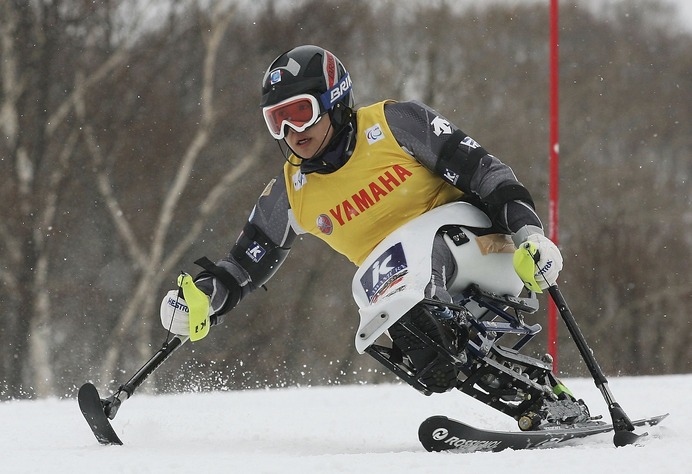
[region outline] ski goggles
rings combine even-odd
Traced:
[[[270,106],[262,108],[264,120],[271,134],[276,140],[285,138],[285,127],[288,126],[297,132],[302,132],[317,122],[321,116],[320,106],[318,100],[315,96],[308,94],[300,94]]]

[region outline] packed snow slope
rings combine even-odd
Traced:
[[[124,403],[112,424],[125,444],[121,446],[99,446],[79,411],[76,399],[0,402],[0,472],[7,473],[265,473],[488,473],[520,473],[551,472],[589,474],[621,472],[634,473],[691,473],[692,465],[692,374],[675,376],[610,378],[609,388],[632,419],[668,412],[671,416],[658,426],[646,428],[649,434],[642,446],[613,447],[611,434],[598,435],[577,444],[541,450],[467,454],[427,453],[417,441],[418,424],[428,416],[442,414],[493,429],[516,429],[513,420],[458,392],[425,397],[406,385],[377,385],[295,388],[230,392],[192,393],[152,396],[140,392]],[[590,379],[566,380],[573,392],[587,402],[593,414],[608,415],[603,398]]]

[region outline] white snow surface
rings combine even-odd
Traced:
[[[338,386],[152,395],[137,393],[124,403],[112,423],[124,446],[100,446],[81,415],[75,398],[0,402],[0,471],[4,473],[270,473],[487,473],[555,472],[566,473],[692,473],[692,374],[671,376],[610,378],[609,388],[632,420],[662,413],[671,413],[661,425],[636,430],[650,433],[641,446],[614,447],[611,434],[600,434],[580,443],[538,450],[464,454],[427,453],[417,439],[418,424],[430,415],[441,414],[492,429],[517,429],[514,421],[457,391],[426,397],[404,384]],[[567,385],[590,406],[592,412],[610,419],[603,398],[591,379],[566,379]]]

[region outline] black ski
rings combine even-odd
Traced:
[[[419,439],[427,451],[449,451],[462,452],[491,451],[495,452],[507,449],[517,450],[544,447],[552,447],[569,440],[608,432],[613,430],[613,424],[598,422],[592,422],[571,428],[561,428],[530,431],[495,431],[476,428],[465,423],[442,416],[432,416],[424,421],[419,428]],[[654,426],[669,415],[665,414],[631,422],[635,426]]]
[[[79,389],[78,396],[78,400],[80,409],[92,431],[100,444],[107,445],[121,445],[123,444],[111,425],[109,420],[105,413],[99,394],[95,386],[90,383],[86,383]]]

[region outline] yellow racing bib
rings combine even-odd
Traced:
[[[327,174],[312,173],[305,175],[289,164],[285,165],[284,172],[289,202],[297,222],[305,231],[317,236],[358,266],[380,241],[403,224],[433,208],[459,199],[463,193],[428,170],[402,149],[396,141],[385,119],[384,110],[385,101],[357,110],[357,136],[355,149],[347,163],[337,171]],[[293,155],[290,160],[298,160]]]

